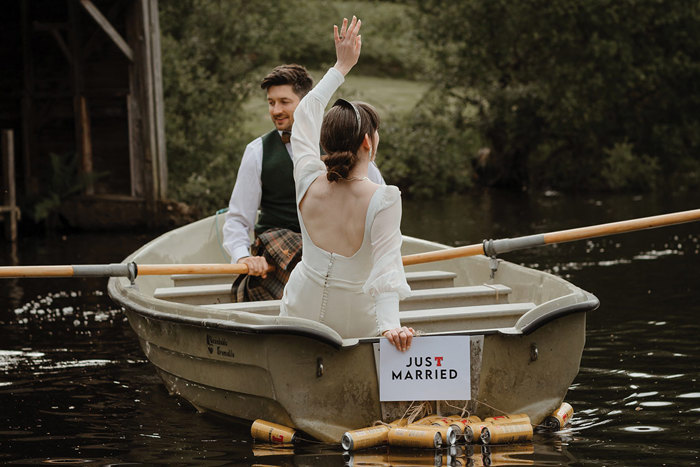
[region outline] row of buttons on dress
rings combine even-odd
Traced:
[[[335,258],[334,254],[331,252],[329,262],[327,270],[324,281],[324,289],[323,291],[321,307],[319,319],[322,320],[324,317],[327,306],[328,298],[328,281],[334,264]]]

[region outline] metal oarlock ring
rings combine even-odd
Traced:
[[[138,267],[136,263],[132,262],[127,264],[127,277],[129,280],[132,286],[135,285],[135,280],[138,274]]]

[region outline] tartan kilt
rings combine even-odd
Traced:
[[[251,256],[264,256],[269,265],[274,266],[274,270],[268,273],[266,278],[244,274],[239,275],[233,283],[231,293],[233,302],[241,302],[271,300],[281,299],[286,284],[289,279],[290,273],[301,259],[302,245],[302,235],[288,229],[274,228],[262,232],[256,239],[251,248]]]

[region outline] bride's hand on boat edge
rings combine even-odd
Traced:
[[[409,349],[411,345],[413,337],[415,333],[414,329],[409,327],[403,326],[403,327],[387,330],[381,334],[388,339],[389,339],[390,343],[396,347],[400,351],[405,351]]]
[[[347,18],[344,18],[340,29],[334,24],[334,38],[337,60],[334,67],[344,75],[346,75],[358,61],[360,55],[362,43],[361,39],[361,35],[358,34],[361,26],[361,22],[354,15],[349,24]]]

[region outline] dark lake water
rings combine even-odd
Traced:
[[[169,396],[142,352],[122,312],[106,296],[106,279],[26,279],[0,281],[0,462],[12,464],[114,465],[127,464],[253,465],[368,465],[379,461],[394,465],[431,465],[448,460],[445,453],[378,450],[349,457],[334,445],[307,444],[295,449],[268,449],[249,440],[249,425],[196,412],[187,402]],[[602,306],[588,315],[587,339],[580,370],[565,399],[576,409],[571,429],[555,434],[536,434],[533,444],[474,452],[461,459],[477,465],[691,465],[700,462],[700,222],[696,223],[552,246],[504,255],[504,259],[557,274],[598,296]],[[476,244],[485,238],[512,237],[690,209],[700,208],[698,196],[562,196],[486,192],[441,200],[404,202],[403,233],[452,245]],[[135,233],[82,233],[22,238],[15,249],[3,242],[0,252],[0,264],[69,264],[117,262],[157,234]]]

